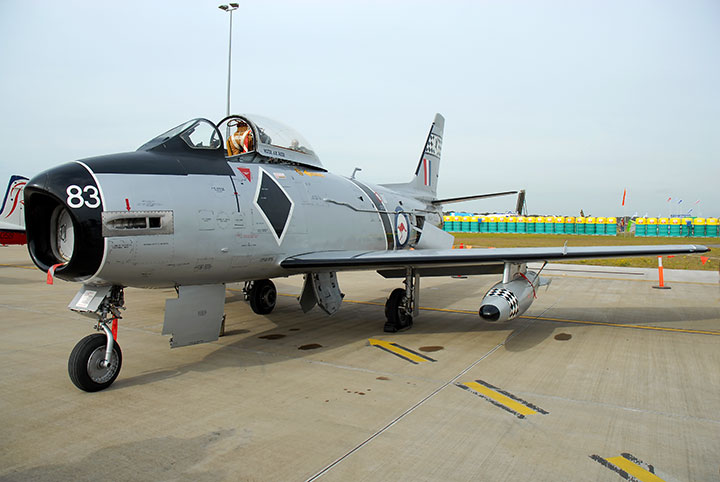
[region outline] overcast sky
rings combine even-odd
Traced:
[[[361,166],[360,178],[370,182],[404,182],[413,174],[434,113],[446,116],[438,195],[448,197],[524,188],[531,213],[612,215],[635,214],[665,215],[693,209],[693,214],[720,216],[720,1],[661,1],[400,1],[384,2],[263,0],[242,3],[234,14],[232,112],[262,114],[293,126],[310,141],[327,169],[346,176]],[[133,150],[156,135],[194,116],[218,120],[225,115],[229,14],[218,9],[219,1],[197,0],[103,2],[0,0],[0,93],[3,113],[0,123],[0,176],[4,187],[10,174],[32,175],[60,163],[91,156]],[[503,211],[514,207],[514,198],[500,198],[448,206],[474,211]],[[628,188],[626,206],[620,207],[624,188]]]

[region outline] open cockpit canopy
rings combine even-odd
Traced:
[[[301,135],[291,128],[279,122],[257,115],[233,115],[225,118],[216,125],[206,119],[199,118],[188,121],[156,137],[140,147],[138,151],[192,152],[199,154],[218,156],[224,155],[228,159],[244,162],[284,162],[312,167],[323,170],[322,164],[309,143]]]
[[[246,125],[252,130],[252,143],[240,144],[241,150],[252,146],[250,150],[266,158],[309,166],[325,170],[322,164],[307,140],[295,130],[277,121],[259,115],[245,114],[226,117],[217,125],[226,140],[226,148],[228,157],[241,156],[246,153],[234,154],[234,149],[238,143],[233,144],[233,134],[239,130],[244,130]]]

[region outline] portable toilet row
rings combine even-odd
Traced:
[[[642,237],[720,237],[718,218],[687,218],[637,218],[635,221],[635,236]]]
[[[586,217],[540,216],[535,217],[517,216],[444,216],[444,230],[450,232],[511,233],[573,234],[608,235],[617,235],[617,219],[613,217]]]

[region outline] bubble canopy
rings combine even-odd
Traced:
[[[321,162],[309,142],[298,132],[280,122],[263,116],[251,114],[229,116],[224,119],[217,126],[227,137],[233,129],[232,125],[240,121],[247,123],[252,129],[255,143],[254,151],[262,156],[281,161],[288,161],[322,169],[324,169]]]
[[[184,152],[206,153],[214,156],[223,153],[228,159],[240,162],[285,162],[299,164],[324,170],[322,164],[307,140],[295,130],[277,121],[258,115],[233,115],[225,118],[216,125],[206,119],[199,118],[188,121],[158,136],[141,146],[138,150],[154,150],[162,145],[164,150],[181,148]],[[225,147],[227,139],[236,129],[238,125],[246,125],[251,129],[253,141],[251,150],[232,156]]]

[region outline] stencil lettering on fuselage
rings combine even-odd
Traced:
[[[269,227],[279,246],[282,242],[284,237],[287,232],[294,208],[294,202],[282,186],[269,174],[264,169],[259,168],[259,180],[254,203]]]

